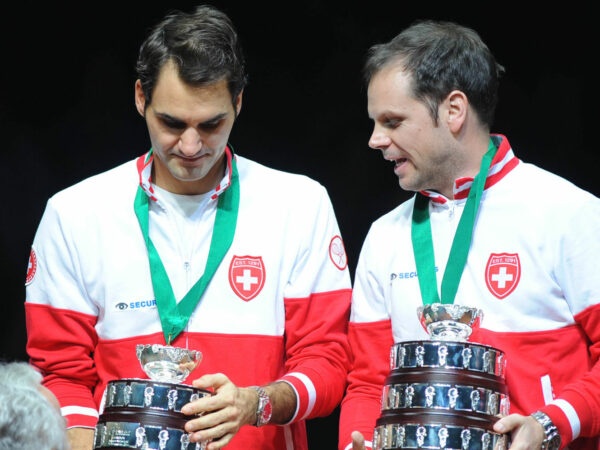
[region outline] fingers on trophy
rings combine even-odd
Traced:
[[[508,414],[509,400],[504,378],[504,353],[492,347],[468,341],[473,329],[480,326],[484,314],[480,309],[454,304],[433,303],[417,307],[417,318],[430,335],[430,340],[396,342],[390,349],[390,373],[383,388],[381,414],[376,423],[373,444],[373,450],[403,449],[454,450],[506,450],[509,445],[507,436],[493,432],[493,425],[500,415]]]

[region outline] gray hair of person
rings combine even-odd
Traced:
[[[498,99],[499,80],[505,71],[504,67],[498,63],[488,47],[483,41],[477,32],[472,29],[450,21],[419,20],[415,22],[386,43],[373,45],[368,51],[363,73],[367,85],[379,71],[393,64],[398,64],[401,69],[409,74],[411,79],[413,96],[427,105],[434,123],[438,121],[438,107],[453,90],[460,90],[467,96],[469,103],[476,113],[481,123],[490,129],[493,123]]]
[[[5,383],[14,386],[28,387],[37,390],[43,379],[42,374],[25,361],[11,361],[13,362],[2,361],[0,364],[0,383]]]
[[[59,410],[40,391],[42,377],[40,373],[26,362],[15,361],[0,363],[0,450],[69,450],[70,448],[66,432],[66,423]]]
[[[136,65],[136,71],[141,83],[147,106],[151,103],[153,91],[162,67],[169,61],[174,62],[180,77],[186,84],[193,86],[205,86],[226,79],[233,104],[246,85],[247,77],[245,70],[245,60],[239,38],[231,19],[223,12],[210,5],[200,5],[189,13],[176,10],[171,12],[151,30],[140,48]]]

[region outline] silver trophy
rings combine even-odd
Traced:
[[[373,450],[412,449],[445,450],[506,450],[509,445],[507,436],[495,433],[492,428],[499,415],[509,414],[509,400],[507,388],[504,381],[505,361],[503,352],[490,346],[467,341],[474,329],[480,326],[484,313],[479,309],[462,305],[434,303],[417,307],[417,317],[431,339],[397,342],[390,348],[390,371],[382,391],[381,416],[377,419],[373,440]]]
[[[479,327],[483,316],[483,310],[462,305],[452,304],[433,303],[417,307],[417,312],[420,322],[430,335],[431,339],[457,341],[466,341],[471,334],[473,329]]]
[[[199,398],[211,395],[209,391],[192,387],[182,383],[203,359],[200,351],[157,344],[140,344],[136,346],[137,358],[141,366],[150,379],[130,378],[109,381],[103,397],[98,423],[95,430],[94,449],[120,449],[201,450],[205,448],[205,444],[191,443],[184,429],[185,423],[191,419],[180,411],[184,405]]]
[[[179,383],[183,381],[198,365],[203,357],[201,351],[156,344],[137,344],[136,349],[137,357],[144,371],[150,379],[157,381]]]

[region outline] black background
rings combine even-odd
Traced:
[[[352,272],[370,222],[408,197],[399,187],[390,165],[366,145],[372,128],[367,116],[365,91],[360,72],[368,46],[390,39],[413,20],[423,18],[450,19],[476,28],[506,70],[493,131],[507,135],[517,156],[561,175],[598,195],[600,191],[597,148],[592,143],[592,126],[598,125],[597,37],[590,2],[563,2],[558,5],[497,2],[335,2],[315,1],[266,3],[242,1],[213,1],[232,16],[245,49],[250,80],[245,92],[242,111],[230,140],[237,152],[273,167],[309,175],[328,187],[345,241]],[[48,197],[66,186],[140,155],[149,148],[145,125],[133,106],[134,65],[138,47],[148,29],[170,9],[190,9],[196,2],[174,1],[162,4],[124,1],[120,4],[80,2],[69,7],[25,2],[5,4],[0,31],[0,125],[3,157],[0,166],[1,211],[0,270],[2,289],[0,359],[25,359],[24,281],[30,245]],[[331,417],[310,421],[309,432],[314,448],[335,448],[337,437],[337,411]]]

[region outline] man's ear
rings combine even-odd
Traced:
[[[135,105],[138,112],[142,117],[145,117],[145,107],[146,99],[143,92],[141,82],[139,79],[135,81],[134,94]]]
[[[243,89],[242,90],[238,95],[234,103],[234,105],[236,113],[236,117],[240,115],[239,114],[241,110],[242,105]]]
[[[458,132],[466,121],[468,110],[468,100],[466,96],[462,91],[454,90],[447,97],[445,101],[446,109],[446,117],[445,119],[450,130],[454,133]]]

